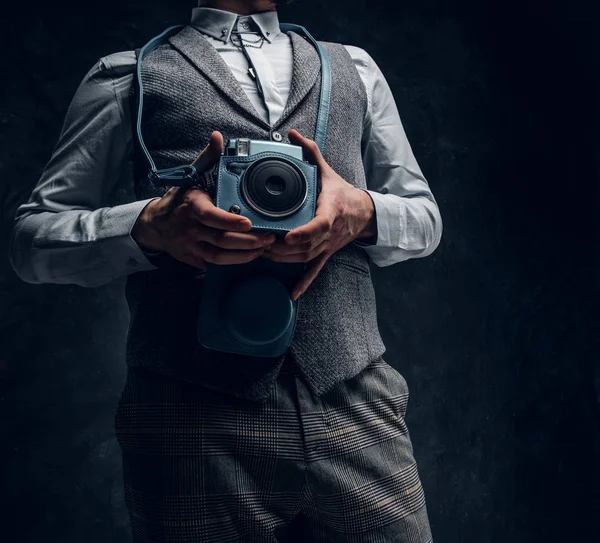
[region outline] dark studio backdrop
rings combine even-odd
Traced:
[[[381,331],[388,350],[384,358],[407,378],[411,393],[407,416],[436,543],[518,543],[600,541],[597,517],[600,506],[598,459],[600,453],[598,304],[599,269],[598,119],[599,63],[594,2],[474,1],[421,0],[417,1],[301,0],[280,10],[280,20],[305,25],[316,38],[364,47],[380,65],[391,86],[410,141],[440,207],[444,225],[443,241],[433,255],[383,268],[372,266]],[[100,56],[140,46],[168,26],[188,22],[193,2],[106,0],[100,3],[27,2],[2,11],[2,67],[0,105],[0,362],[1,472],[0,540],[8,542],[118,543],[131,541],[121,485],[120,451],[113,432],[114,410],[125,379],[124,347],[128,318],[121,281],[95,289],[55,285],[29,285],[20,281],[9,266],[6,251],[13,213],[35,185],[56,143],[68,104],[83,76]]]

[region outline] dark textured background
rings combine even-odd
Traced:
[[[385,359],[404,374],[412,391],[407,418],[425,489],[435,543],[500,543],[600,541],[597,517],[600,508],[598,458],[600,452],[597,302],[599,279],[598,109],[599,57],[592,2],[474,1],[301,1],[280,11],[281,20],[305,24],[317,38],[362,46],[377,60],[392,87],[412,146],[439,203],[444,223],[443,241],[433,256],[373,270],[382,333],[388,349]],[[4,256],[0,262],[0,343],[1,483],[0,539],[9,542],[128,542],[129,534],[121,487],[119,450],[113,434],[114,409],[124,380],[123,350],[128,316],[121,282],[94,289],[53,285],[27,285],[18,280]],[[108,1],[69,8],[59,2],[28,2],[1,16],[2,62],[0,113],[0,250],[4,255],[13,212],[36,183],[58,137],[66,109],[81,78],[101,55],[140,46],[168,26],[187,22],[194,2]]]

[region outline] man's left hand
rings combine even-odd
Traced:
[[[333,253],[359,237],[364,238],[374,235],[376,231],[374,203],[368,193],[347,182],[332,169],[324,159],[318,146],[314,141],[304,137],[296,129],[291,129],[288,134],[290,143],[303,147],[304,157],[309,163],[317,166],[320,191],[317,201],[315,216],[311,221],[287,233],[283,240],[278,240],[265,250],[263,257],[278,262],[305,262],[309,263],[303,276],[295,286],[292,292],[292,299],[296,300],[302,295],[318,274]]]

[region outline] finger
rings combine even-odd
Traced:
[[[191,164],[200,172],[204,172],[213,166],[219,159],[223,151],[224,145],[223,135],[218,131],[212,131],[209,142],[205,148],[201,152]]]
[[[292,300],[296,300],[304,293],[320,272],[325,264],[329,256],[327,253],[323,253],[320,257],[310,262],[300,280],[297,282],[292,291]]]
[[[290,255],[295,254],[306,253],[312,250],[317,245],[311,241],[299,244],[287,244],[282,241],[277,241],[271,244],[267,248],[267,252],[284,255]]]
[[[198,269],[205,271],[206,269],[206,262],[202,256],[202,254],[197,250],[197,246],[194,244],[190,244],[188,248],[184,251],[180,253],[172,253],[172,256],[178,260]]]
[[[206,241],[215,246],[225,249],[249,250],[263,247],[266,245],[275,241],[275,235],[267,232],[259,232],[241,233],[216,229],[207,227],[200,228],[194,237],[195,241]]]
[[[249,231],[252,225],[251,221],[246,217],[229,212],[215,206],[212,199],[209,194],[203,191],[195,191],[190,195],[191,209],[194,217],[201,223],[206,226],[223,230],[244,231]]]
[[[310,163],[317,166],[321,172],[329,167],[327,163],[323,157],[320,149],[315,141],[304,137],[300,132],[294,129],[290,129],[288,132],[288,137],[291,143],[303,147],[304,159]]]
[[[288,232],[283,240],[289,244],[300,244],[308,242],[312,240],[315,245],[322,241],[330,231],[333,225],[333,221],[328,214],[324,213],[320,215],[316,215],[312,220],[305,224]]]
[[[200,242],[200,250],[202,257],[206,261],[214,264],[223,265],[240,264],[247,263],[264,254],[264,248],[261,248],[249,250],[236,250],[224,249],[217,247],[205,242]]]
[[[309,262],[325,251],[329,248],[329,242],[325,241],[309,251],[292,254],[281,254],[273,252],[267,247],[265,249],[265,257],[272,261],[285,263],[302,262]]]

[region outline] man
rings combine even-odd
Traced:
[[[217,209],[208,187],[156,189],[147,182],[147,166],[132,134],[130,96],[137,55],[132,50],[103,57],[84,78],[67,113],[60,139],[28,203],[18,208],[10,255],[13,267],[26,282],[72,283],[93,287],[127,275],[127,294],[131,315],[127,347],[128,378],[116,414],[116,434],[122,448],[125,494],[135,541],[283,541],[294,535],[301,541],[394,541],[428,543],[432,541],[423,491],[404,418],[409,392],[403,376],[383,360],[368,259],[380,267],[428,255],[439,245],[442,229],[439,209],[407,141],[391,91],[374,60],[361,48],[322,41],[332,66],[332,97],[325,154],[312,142],[319,96],[320,64],[315,48],[295,32],[280,32],[276,3],[269,0],[213,0],[193,9],[191,23],[142,61],[145,103],[143,129],[145,142],[159,169],[193,162],[200,151],[209,164],[217,163],[225,140],[239,136],[301,145],[306,160],[318,166],[320,188],[315,219],[277,240],[270,234],[252,232],[249,219]],[[260,257],[279,262],[306,262],[307,269],[290,294],[300,301],[296,334],[284,358],[242,357],[200,348],[194,330],[206,264],[226,265],[249,262]],[[106,207],[107,196],[134,186],[129,203]]]

